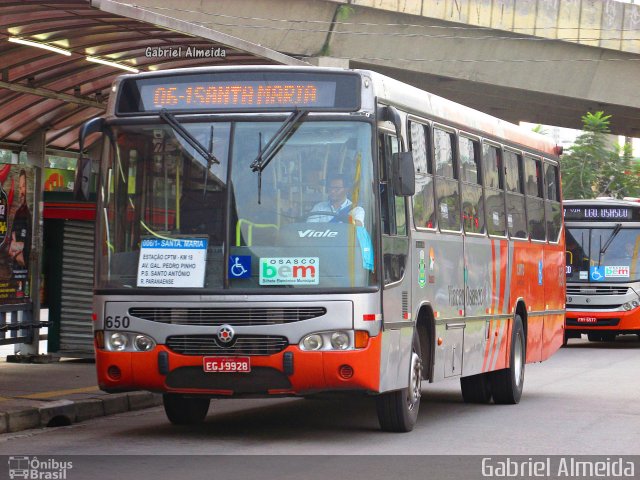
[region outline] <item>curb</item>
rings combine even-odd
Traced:
[[[121,413],[149,408],[162,405],[162,395],[150,392],[137,391],[128,393],[110,394],[102,398],[98,397],[74,401],[68,400],[58,400],[52,401],[40,407],[31,407],[0,412],[0,434],[16,432],[29,429],[61,426],[65,426],[91,419]]]

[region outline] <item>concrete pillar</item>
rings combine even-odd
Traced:
[[[40,323],[40,275],[42,271],[43,230],[43,183],[46,154],[45,130],[39,130],[32,135],[26,143],[26,165],[35,167],[33,227],[32,231],[32,244],[31,257],[29,262],[30,292],[32,304],[32,310],[20,312],[23,323]],[[40,338],[39,329],[33,329],[30,343],[15,345],[15,352],[22,355],[35,356],[39,355],[39,344]]]
[[[350,60],[345,58],[338,58],[322,56],[323,57],[310,57],[305,59],[312,65],[322,67],[346,68],[350,68]]]

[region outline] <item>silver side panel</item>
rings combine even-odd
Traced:
[[[411,292],[412,282],[410,265],[406,265],[404,275],[400,281],[385,288],[383,292],[383,310],[384,330],[382,340],[382,345],[380,371],[380,391],[389,391],[407,387],[409,383],[409,374],[414,326],[414,321],[411,300]],[[410,247],[407,262],[409,262],[411,257]]]

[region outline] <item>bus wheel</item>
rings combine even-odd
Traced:
[[[462,396],[465,403],[489,403],[491,399],[490,379],[487,373],[460,378],[460,381]]]
[[[603,336],[599,333],[589,333],[588,332],[587,337],[590,342],[597,342],[605,340],[603,338]]]
[[[165,412],[170,422],[176,425],[193,425],[203,422],[208,412],[210,402],[210,398],[192,397],[188,397],[178,394],[163,394],[163,401]]]
[[[525,364],[526,360],[525,354],[526,350],[522,319],[516,313],[513,323],[510,357],[510,365],[508,368],[495,371],[490,374],[490,385],[495,404],[517,404],[520,400],[523,389]]]
[[[411,358],[409,386],[400,390],[384,393],[376,397],[377,412],[380,426],[383,431],[396,432],[408,432],[412,430],[417,420],[421,395],[422,365],[420,344],[417,332],[414,333]]]

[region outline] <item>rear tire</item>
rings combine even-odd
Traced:
[[[603,335],[599,333],[589,333],[588,332],[587,337],[590,342],[600,342],[604,340]]]
[[[523,390],[524,376],[526,357],[526,344],[525,340],[522,320],[520,316],[516,314],[513,323],[511,342],[510,363],[508,368],[492,372],[490,376],[490,386],[495,404],[515,404],[519,403]]]
[[[460,378],[462,396],[465,403],[478,403],[485,404],[490,402],[492,395],[490,385],[489,375],[485,373]]]
[[[210,403],[210,398],[192,397],[188,397],[178,394],[163,394],[163,402],[166,415],[170,422],[175,425],[192,425],[202,423],[207,415]]]
[[[408,432],[412,430],[417,420],[420,402],[421,393],[422,365],[420,345],[417,330],[414,334],[413,340],[409,378],[409,386],[400,390],[384,393],[377,396],[376,401],[377,412],[380,426],[383,431],[394,432]]]

